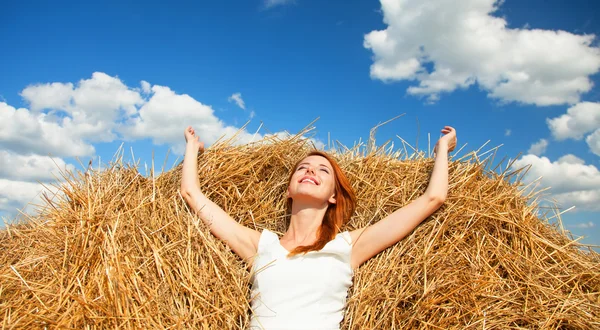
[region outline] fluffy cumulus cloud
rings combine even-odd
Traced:
[[[84,138],[90,142],[111,141],[115,139],[114,130],[122,120],[136,113],[138,106],[145,102],[138,91],[127,86],[118,77],[112,77],[104,73],[95,72],[90,79],[81,80],[76,87],[69,83],[60,85],[59,83],[41,84],[27,87],[21,94],[31,105],[31,111],[36,112],[42,110],[49,115],[61,119],[56,121],[64,128],[70,131],[73,136]],[[60,90],[60,95],[52,98],[52,92]]]
[[[230,137],[237,133],[239,128],[227,125],[218,118],[211,107],[200,102],[188,95],[178,94],[166,86],[153,85],[143,80],[139,86],[128,86],[117,77],[113,77],[96,71],[91,78],[79,81],[76,85],[71,83],[52,83],[32,85],[24,89],[21,94],[31,107],[17,109],[5,103],[0,103],[0,148],[19,153],[49,155],[65,157],[91,155],[95,152],[93,142],[109,142],[119,139],[133,139],[150,138],[157,144],[169,144],[174,145],[181,141],[183,128],[187,125],[195,126],[207,143],[212,143],[222,136]],[[240,142],[247,142],[254,136],[242,130],[238,135]],[[235,102],[245,106],[238,92],[232,96]]]
[[[600,156],[600,129],[597,129],[594,133],[589,135],[586,139],[586,141],[591,151],[595,154],[599,156]]]
[[[0,149],[9,150],[18,153],[48,155],[63,157],[91,155],[95,152],[92,142],[110,142],[117,138],[116,131],[126,119],[136,114],[139,107],[145,102],[139,92],[127,86],[116,77],[112,77],[96,71],[91,78],[82,80],[76,85],[69,83],[51,83],[28,86],[20,94],[29,105],[29,109],[23,108],[17,109],[0,101]]]
[[[25,156],[10,152],[6,150],[0,150],[0,177],[13,180],[36,181],[47,181],[52,180],[59,176],[59,171],[71,171],[75,168],[72,165],[68,164],[61,158],[37,155],[29,155]]]
[[[575,139],[579,140],[583,138],[585,134],[589,133],[600,128],[600,103],[592,102],[581,102],[569,108],[566,114],[552,119],[547,119],[548,126],[554,138],[558,140],[571,139]]]
[[[548,141],[545,139],[540,139],[539,141],[531,145],[531,146],[528,151],[529,154],[532,154],[538,156],[542,155],[545,152],[548,145]]]
[[[235,143],[245,143],[260,137],[245,131],[241,131],[236,127],[227,125],[215,115],[212,107],[204,104],[185,94],[177,94],[168,87],[155,85],[151,89],[150,97],[144,105],[140,107],[138,113],[127,121],[119,132],[127,139],[137,139],[150,138],[156,144],[168,144],[174,146],[176,151],[183,151],[183,129],[189,125],[193,126],[200,137],[205,143],[211,144],[221,138],[228,138],[236,135]]]
[[[429,97],[429,101],[437,101],[442,93],[477,84],[488,93],[489,97],[505,102],[518,102],[542,106],[579,102],[581,94],[592,89],[592,82],[588,77],[600,70],[600,49],[593,46],[594,35],[578,35],[567,32],[525,28],[509,28],[505,19],[494,15],[503,1],[491,0],[466,0],[462,1],[442,0],[421,1],[417,0],[381,0],[381,7],[387,29],[369,32],[365,37],[363,45],[374,53],[374,62],[371,67],[371,77],[386,81],[413,80],[418,83],[407,90],[409,94]]]
[[[51,197],[55,190],[52,186],[43,186],[42,184],[34,182],[11,180],[0,178],[0,211],[3,211],[4,215],[9,221],[18,213],[17,209],[23,209],[26,211],[35,205],[41,205],[42,197],[44,192]],[[0,220],[0,228],[4,222]]]
[[[225,123],[217,117],[211,107],[196,100],[189,95],[179,94],[164,86],[152,85],[144,80],[138,86],[128,86],[118,78],[97,71],[91,78],[72,83],[55,82],[28,86],[21,93],[29,108],[16,108],[4,102],[0,102],[0,213],[15,214],[15,208],[22,208],[26,203],[39,201],[42,184],[54,181],[57,171],[74,169],[65,160],[70,157],[95,155],[94,143],[126,139],[150,139],[156,144],[166,144],[174,147],[176,152],[183,151],[183,130],[188,125],[194,126],[204,142],[211,144],[220,138],[236,137],[236,143],[242,143],[261,138],[261,134],[253,134]],[[244,102],[239,94],[239,102]]]
[[[595,166],[585,164],[585,161],[571,154],[566,155],[553,162],[547,158],[529,154],[519,159],[513,164],[514,168],[521,168],[531,166],[523,179],[525,183],[540,179],[540,187],[550,187],[551,197],[557,201],[563,207],[576,206],[578,209],[596,211],[600,210],[600,172]]]
[[[74,131],[69,130],[69,124],[63,125],[63,122],[69,122],[68,118],[63,118],[51,114],[34,112],[24,108],[17,109],[3,102],[0,102],[0,149],[10,150],[16,153],[33,153],[46,155],[51,154],[57,156],[77,156],[94,154],[95,149],[91,144],[84,142],[82,138],[76,135]]]

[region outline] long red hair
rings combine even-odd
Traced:
[[[303,158],[297,162],[292,171],[289,178],[288,183],[290,182],[295,170],[303,159],[309,156],[320,156],[328,160],[332,166],[335,180],[335,195],[336,203],[328,206],[321,225],[317,233],[317,241],[311,245],[297,247],[289,253],[289,256],[320,250],[338,234],[343,224],[350,219],[354,212],[356,204],[356,197],[349,181],[335,160],[325,152],[314,150],[309,153]],[[291,219],[292,203],[292,199],[288,197],[287,204],[286,222],[289,227]]]

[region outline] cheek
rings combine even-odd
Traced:
[[[330,178],[327,183],[328,187],[328,191],[331,193],[334,193],[335,191],[335,181],[331,178]]]
[[[290,181],[288,184],[286,191],[288,195],[292,192],[294,188],[294,184],[293,181]]]

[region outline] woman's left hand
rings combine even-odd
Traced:
[[[435,148],[435,152],[437,152],[438,147],[441,146],[445,146],[447,147],[447,151],[450,152],[454,150],[457,144],[456,130],[452,127],[448,126],[445,126],[441,131],[444,135],[440,138],[436,144]]]

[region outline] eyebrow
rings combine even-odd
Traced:
[[[331,170],[331,168],[325,164],[319,164],[319,166],[322,166],[330,170]],[[299,164],[298,165],[298,166],[303,165],[311,165],[311,164],[307,162],[303,162]]]

